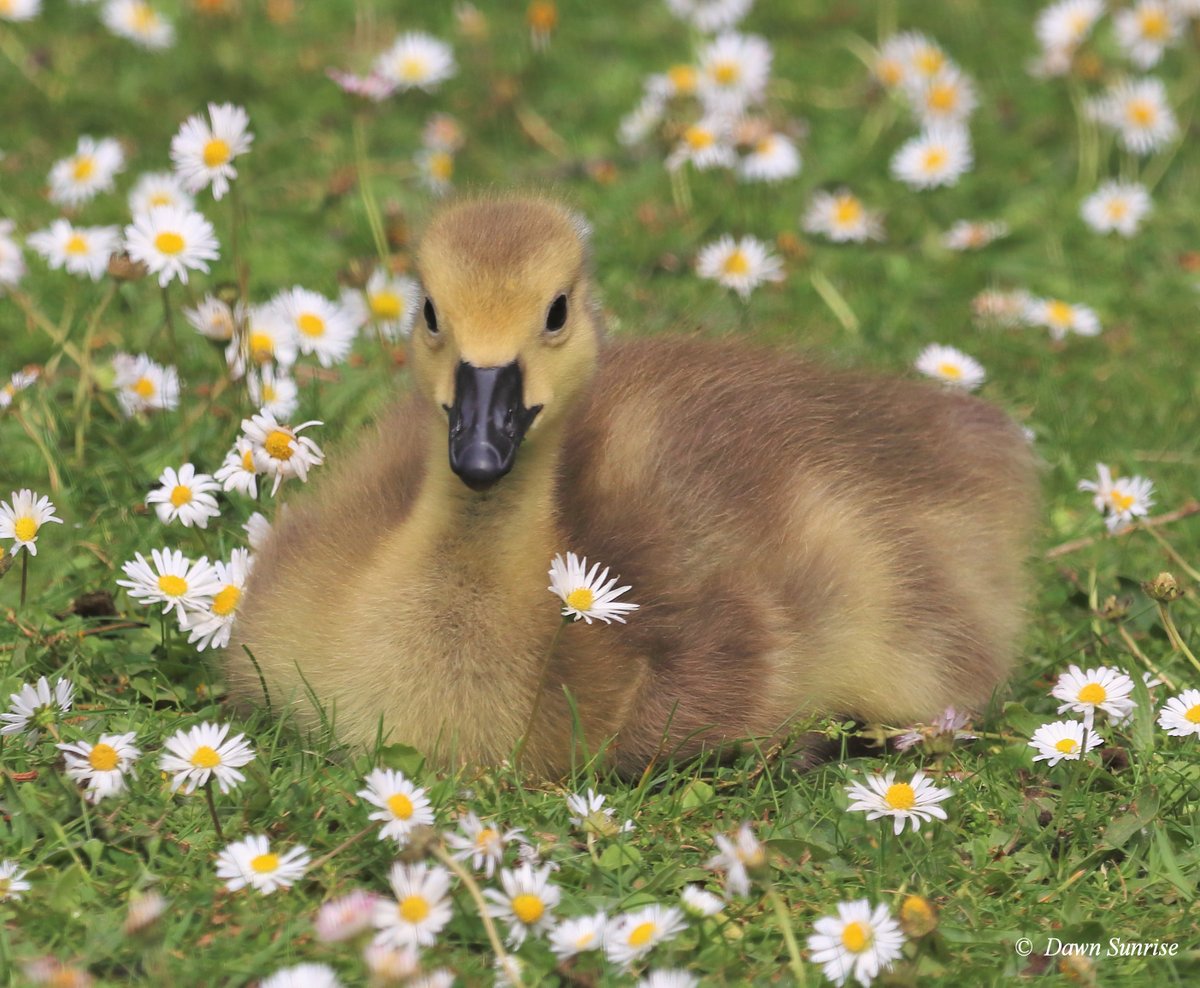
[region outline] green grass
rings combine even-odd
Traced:
[[[367,810],[355,794],[373,763],[403,767],[428,787],[442,826],[467,809],[521,828],[560,868],[563,916],[672,900],[685,882],[708,882],[712,837],[749,820],[770,847],[774,878],[802,947],[814,920],[863,895],[896,911],[909,892],[938,906],[938,931],[909,945],[892,982],[949,986],[1071,980],[1040,954],[1051,936],[1066,942],[1165,940],[1179,945],[1174,958],[1094,958],[1071,983],[1185,986],[1200,976],[1198,740],[1166,737],[1144,693],[1131,726],[1105,730],[1106,755],[1050,769],[1030,762],[1029,734],[1055,715],[1048,689],[1070,662],[1141,670],[1117,629],[1183,689],[1200,678],[1171,643],[1139,582],[1172,568],[1190,590],[1172,609],[1184,640],[1200,647],[1195,588],[1158,542],[1142,531],[1110,539],[1076,483],[1099,460],[1155,480],[1158,512],[1180,509],[1196,493],[1199,458],[1195,196],[1200,168],[1195,139],[1140,167],[1154,179],[1155,213],[1134,240],[1097,236],[1081,224],[1077,203],[1104,176],[1136,173],[1138,165],[1078,122],[1072,96],[1097,91],[1097,80],[1032,80],[1025,71],[1037,3],[960,0],[908,5],[761,1],[744,26],[775,44],[771,115],[808,124],[802,176],[775,188],[740,186],[725,172],[691,175],[692,211],[677,212],[659,150],[624,152],[614,137],[646,74],[690,57],[693,42],[658,2],[560,3],[561,24],[546,54],[531,52],[520,3],[488,11],[490,37],[473,43],[457,33],[449,4],[297,3],[293,19],[273,24],[256,3],[231,17],[201,18],[188,3],[166,4],[183,36],[168,54],[145,53],[97,28],[95,10],[47,0],[49,10],[28,25],[1,24],[0,213],[27,235],[58,215],[43,193],[47,171],[85,133],[120,137],[131,161],[117,188],[80,211],[84,223],[126,223],[124,193],[139,172],[168,166],[167,147],[180,122],[210,100],[245,104],[257,139],[236,180],[247,218],[240,235],[250,297],[257,302],[294,283],[335,295],[340,275],[375,254],[356,166],[368,176],[400,264],[431,205],[409,164],[429,112],[455,113],[468,135],[456,168],[460,187],[553,186],[591,217],[601,289],[614,334],[731,333],[811,351],[829,363],[906,373],[925,343],[950,343],[976,356],[989,371],[983,394],[1035,430],[1044,467],[1045,521],[1032,568],[1036,589],[1022,662],[973,743],[942,755],[856,755],[800,773],[786,750],[748,750],[727,764],[658,765],[636,785],[584,770],[554,786],[506,770],[442,778],[401,745],[368,755],[259,712],[242,717],[222,707],[219,669],[176,638],[165,655],[156,618],[118,594],[122,628],[63,614],[82,592],[115,588],[122,562],[163,544],[226,559],[252,506],[231,495],[213,529],[164,529],[141,502],[161,470],[190,459],[211,472],[236,434],[247,400],[221,386],[221,353],[187,328],[177,313],[182,300],[240,277],[228,253],[185,291],[172,285],[178,347],[171,347],[154,281],[91,284],[48,269],[31,251],[21,292],[46,323],[0,296],[0,373],[35,361],[46,373],[0,420],[0,497],[25,485],[51,496],[66,524],[43,529],[24,607],[19,606],[20,563],[0,580],[0,696],[41,675],[72,677],[79,697],[64,738],[136,731],[143,752],[128,794],[88,806],[65,775],[50,738],[0,747],[0,855],[28,868],[32,891],[0,906],[0,984],[20,984],[19,962],[48,953],[87,968],[102,984],[244,984],[305,958],[330,962],[350,985],[365,981],[357,951],[315,942],[310,919],[320,902],[360,886],[383,892],[395,847],[369,835],[279,894],[225,893],[213,873],[218,842],[202,797],[173,797],[155,766],[163,738],[202,719],[233,720],[258,749],[244,785],[216,802],[227,838],[261,831],[322,856],[365,827]],[[982,105],[972,124],[977,166],[956,188],[914,194],[887,176],[889,156],[914,130],[903,112],[873,92],[853,50],[897,26],[927,30],[979,84]],[[707,985],[792,984],[779,918],[759,891],[654,951],[653,967],[686,966]],[[424,28],[454,42],[460,74],[435,94],[404,94],[373,110],[353,105],[323,75],[326,65],[360,67],[400,29]],[[406,382],[404,372],[365,340],[351,363],[305,393],[299,418],[324,418],[320,439],[333,456]],[[948,779],[950,821],[893,837],[889,824],[846,813],[845,784],[881,768],[907,773],[923,765]],[[724,232],[799,236],[784,284],[760,290],[746,304],[689,271],[697,247]],[[1105,332],[1053,345],[1040,330],[976,329],[969,301],[987,287],[1021,288],[1094,306]],[[814,188],[845,183],[888,214],[885,244],[840,247],[805,238],[797,220]],[[179,411],[132,422],[117,416],[105,366],[119,348],[178,365],[185,389]],[[492,957],[471,897],[456,885],[454,918],[429,955],[469,985],[490,984]],[[563,793],[596,786],[636,831],[587,843],[569,824]],[[1200,62],[1194,33],[1159,66],[1185,128],[1197,110]],[[523,949],[529,983],[620,985],[630,980],[591,958],[568,980],[540,942]],[[936,238],[959,217],[1005,218],[1013,235],[977,254],[952,254]],[[171,900],[163,920],[141,940],[120,933],[130,891],[152,887]],[[1200,523],[1194,515],[1160,530],[1193,567],[1200,566]],[[835,287],[859,327],[849,332],[814,287],[814,277]],[[1094,46],[1103,80],[1123,71],[1106,26]],[[233,210],[203,194],[198,201],[227,244]],[[562,139],[561,157],[530,138],[532,114]],[[1096,614],[1110,594],[1129,601],[1115,622]],[[356,162],[352,127],[361,113],[369,154]],[[1093,536],[1096,541],[1047,562],[1051,546]],[[614,181],[595,181],[588,164],[612,163]],[[1033,940],[1034,958],[1014,952],[1019,937]],[[839,741],[850,727],[817,725]],[[80,379],[80,350],[96,370]]]

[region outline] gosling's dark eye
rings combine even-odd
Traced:
[[[432,304],[431,299],[427,297],[424,302],[423,313],[428,329],[431,334],[435,334],[439,333],[436,313]]]
[[[545,328],[547,332],[557,332],[564,327],[567,316],[567,297],[561,293],[553,302],[548,310]]]

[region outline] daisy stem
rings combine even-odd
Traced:
[[[309,866],[308,871],[313,872],[342,852],[379,829],[377,823],[372,822],[361,830],[345,840],[333,849],[315,860]]]
[[[1126,648],[1157,678],[1173,690],[1178,690],[1177,686],[1170,677],[1160,671],[1146,655],[1140,650],[1130,634],[1123,625],[1117,624],[1117,630],[1118,634]]]
[[[557,640],[561,634],[564,627],[571,622],[571,618],[563,616],[551,640],[537,680],[533,702],[530,714],[514,755],[514,768],[519,766],[540,709],[543,691]]]
[[[169,662],[170,656],[170,650],[166,616],[165,610],[160,616],[161,637],[163,652],[163,658],[164,662]]]
[[[1193,581],[1200,582],[1200,572],[1189,565],[1173,546],[1169,543],[1152,527],[1145,525],[1140,525],[1139,530],[1144,531],[1152,537],[1175,563],[1182,568]]]
[[[478,885],[470,873],[441,846],[435,846],[432,851],[433,855],[456,875],[467,889],[477,908],[487,936],[500,965],[516,988],[523,988],[523,982],[518,969],[501,943],[497,930]]]
[[[172,360],[178,360],[178,347],[175,334],[173,317],[172,315],[169,297],[169,285],[162,285],[161,290],[164,314],[164,324],[166,328],[169,346],[172,356]]]
[[[1159,600],[1157,604],[1162,622],[1173,647],[1184,654],[1193,666],[1200,672],[1200,662],[1188,647],[1179,632],[1172,618],[1167,604]]]
[[[21,580],[20,589],[20,598],[19,605],[23,608],[26,602],[27,581],[28,561],[29,553],[26,549],[22,554]]]
[[[223,843],[225,840],[218,816],[212,791],[212,784],[211,780],[204,787],[206,800],[210,814],[218,840]]]
[[[802,988],[806,985],[806,976],[800,951],[792,926],[792,920],[785,903],[779,894],[773,882],[769,880],[765,884],[766,894],[776,915],[788,952],[790,960],[789,964],[795,979],[795,983]]]
[[[384,267],[388,265],[389,253],[383,224],[378,207],[370,187],[368,171],[368,154],[364,114],[355,114],[353,125],[353,131],[355,154],[355,165],[359,190],[376,250]]]

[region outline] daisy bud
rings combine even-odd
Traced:
[[[910,895],[903,902],[900,909],[900,924],[904,933],[911,938],[918,938],[926,936],[934,931],[938,924],[937,914],[933,905],[926,898],[916,895]]]
[[[1124,620],[1128,615],[1130,599],[1111,595],[1103,601],[1098,613],[1106,619],[1116,622]]]
[[[107,272],[114,280],[122,282],[130,282],[140,280],[148,274],[148,268],[143,262],[135,260],[125,251],[119,251],[111,255],[108,260]]]
[[[1149,597],[1161,603],[1168,604],[1180,598],[1184,593],[1173,574],[1163,571],[1150,581],[1142,583],[1142,588]]]

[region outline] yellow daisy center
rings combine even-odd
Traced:
[[[134,30],[147,33],[154,29],[158,21],[156,13],[147,5],[143,3],[133,8],[130,15]]]
[[[916,55],[914,62],[918,70],[923,74],[928,76],[933,75],[942,68],[945,62],[945,56],[940,50],[933,48],[926,48]]]
[[[24,516],[16,519],[13,524],[14,534],[16,539],[24,542],[31,541],[36,535],[39,528],[38,522],[33,518],[29,516]]]
[[[940,376],[954,380],[958,380],[962,378],[963,374],[962,369],[957,365],[947,362],[943,362],[938,365],[937,369]]]
[[[144,399],[148,399],[154,395],[156,391],[154,383],[147,377],[142,376],[131,386],[131,390],[140,397]]]
[[[397,793],[387,798],[386,805],[396,818],[406,820],[411,818],[414,811],[414,807],[410,798],[406,795],[402,793]]]
[[[1128,121],[1133,125],[1139,127],[1148,127],[1152,125],[1157,115],[1157,109],[1149,100],[1138,99],[1130,102],[1127,107],[1126,114]]]
[[[400,916],[407,922],[414,924],[419,923],[427,917],[431,910],[428,902],[424,897],[417,895],[410,895],[401,901],[398,908]]]
[[[251,860],[250,865],[251,869],[260,874],[265,874],[270,873],[278,869],[279,865],[279,859],[276,854],[269,852],[257,856]]]
[[[76,233],[71,236],[67,241],[64,248],[66,253],[78,255],[88,253],[88,244],[85,238]]]
[[[72,171],[75,180],[81,182],[85,181],[91,177],[95,170],[95,164],[94,159],[88,156],[84,156],[76,159]]]
[[[1047,307],[1047,318],[1049,322],[1057,326],[1069,326],[1073,319],[1073,308],[1068,304],[1059,300],[1052,300]]]
[[[580,935],[575,941],[574,946],[579,950],[585,950],[595,941],[596,937],[595,931],[589,930]]]
[[[389,291],[382,291],[369,296],[369,302],[372,313],[377,318],[385,320],[394,320],[402,314],[403,308],[403,301],[398,295]]]
[[[1118,511],[1127,511],[1135,502],[1135,496],[1114,490],[1110,494],[1111,501]]]
[[[1084,14],[1076,12],[1069,17],[1069,24],[1072,34],[1077,37],[1081,35],[1087,30],[1090,25],[1089,18]]]
[[[1075,740],[1071,738],[1063,738],[1056,743],[1054,747],[1058,751],[1065,754],[1071,754],[1077,751],[1079,747],[1079,743]]]
[[[1197,704],[1188,709],[1184,714],[1184,718],[1188,721],[1192,723],[1200,724],[1200,704]]]
[[[1107,212],[1110,218],[1114,220],[1119,220],[1127,214],[1129,209],[1128,203],[1124,200],[1117,199],[1109,202],[1107,206]]]
[[[1157,40],[1165,39],[1169,32],[1169,22],[1164,12],[1157,9],[1148,9],[1140,12],[1140,26],[1142,34],[1147,38]]]
[[[628,937],[628,944],[633,947],[641,947],[650,942],[656,931],[657,927],[655,923],[648,921],[639,925],[632,930]]]
[[[171,597],[177,597],[187,593],[188,589],[187,581],[183,578],[175,575],[167,574],[158,577],[157,584],[161,591]]]
[[[429,171],[432,177],[440,181],[448,181],[453,177],[454,167],[453,156],[446,152],[436,152],[429,156],[428,163]]]
[[[159,206],[170,205],[174,203],[173,197],[166,193],[159,192],[152,194],[149,198],[149,205],[153,207]]]
[[[1098,683],[1088,683],[1078,692],[1077,701],[1085,703],[1098,704],[1103,703],[1107,697],[1106,689]]]
[[[898,810],[909,810],[916,804],[915,791],[909,783],[895,783],[889,787],[884,796],[884,800],[891,809]]]
[[[697,151],[702,150],[709,147],[715,143],[715,136],[711,131],[701,127],[693,125],[687,128],[684,135],[684,139],[687,144],[692,150]]]
[[[275,401],[277,394],[276,387],[272,384],[265,381],[262,385],[262,396],[265,404],[269,404]]]
[[[948,160],[948,156],[945,149],[936,147],[926,150],[923,162],[923,167],[926,172],[934,172],[944,168]]]
[[[775,139],[773,135],[769,135],[759,141],[755,146],[755,153],[761,155],[765,155],[771,152],[775,146]]]
[[[743,275],[747,273],[749,269],[749,264],[745,254],[740,250],[735,250],[724,260],[723,267],[724,273],[728,275]]]
[[[92,749],[88,756],[88,761],[92,768],[98,771],[111,771],[117,766],[119,759],[117,751],[111,746],[105,743],[98,743]]]
[[[841,936],[842,943],[845,948],[854,953],[859,953],[867,949],[872,939],[871,930],[865,924],[855,921],[847,924],[843,929]]]
[[[410,55],[402,59],[399,69],[400,77],[407,81],[415,82],[425,78],[428,74],[426,59],[416,55]]]
[[[543,916],[545,909],[543,902],[537,895],[526,893],[514,897],[511,901],[511,906],[516,917],[522,922],[528,925],[535,923]]]
[[[834,222],[840,226],[849,225],[858,222],[862,215],[862,207],[859,201],[852,196],[842,196],[835,199],[834,212]]]
[[[876,74],[880,82],[885,86],[891,88],[897,86],[903,80],[904,70],[902,65],[894,59],[884,59],[876,65]]]
[[[176,255],[183,251],[185,245],[185,241],[179,234],[168,231],[164,231],[156,236],[154,243],[156,248],[162,253],[170,255]]]
[[[197,768],[204,769],[212,769],[221,765],[221,757],[217,751],[208,745],[203,745],[197,748],[190,760],[192,765]]]
[[[594,602],[594,592],[589,588],[583,587],[571,591],[567,596],[565,601],[568,606],[579,611],[585,611],[591,608]]]
[[[226,586],[215,595],[211,606],[214,614],[221,617],[227,616],[235,610],[240,600],[241,590],[236,586],[231,584]]]
[[[172,505],[176,507],[180,507],[190,502],[193,496],[190,488],[183,485],[178,485],[173,488],[169,498]]]
[[[242,466],[245,471],[252,473],[256,472],[253,457],[253,451],[251,448],[247,448],[242,456]]]
[[[320,317],[312,313],[306,313],[301,314],[297,319],[297,325],[300,332],[310,337],[319,337],[324,334],[326,326],[325,321]]]
[[[249,339],[249,348],[252,356],[256,361],[263,362],[271,359],[274,352],[274,343],[271,336],[262,332],[252,332]]]
[[[673,65],[666,74],[677,93],[687,94],[693,92],[696,86],[696,71],[692,66],[681,64]]]
[[[475,839],[476,846],[481,849],[485,849],[489,847],[499,839],[499,833],[493,828],[488,827],[480,830]]]
[[[931,109],[943,112],[953,110],[958,102],[958,93],[956,87],[948,85],[932,86],[927,97],[927,105]]]
[[[264,442],[264,447],[269,455],[274,459],[281,460],[289,460],[294,452],[290,444],[293,438],[291,434],[280,429],[276,429],[269,433]]]
[[[714,64],[711,70],[711,75],[716,82],[721,85],[731,85],[737,82],[741,75],[741,68],[736,62],[730,61],[725,61]]]
[[[212,137],[205,145],[202,152],[203,161],[206,167],[213,168],[226,163],[230,158],[231,149],[228,143],[220,138]]]

